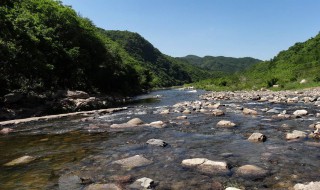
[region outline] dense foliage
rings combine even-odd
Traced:
[[[264,88],[283,89],[293,89],[306,87],[319,86],[320,84],[320,33],[317,36],[302,43],[297,43],[285,51],[281,51],[279,54],[269,61],[261,62],[252,66],[249,70],[242,73],[217,79],[211,79],[199,82],[197,86],[202,88],[218,90],[256,89]],[[300,82],[304,79],[304,82]]]
[[[87,19],[79,17],[74,10],[69,7],[63,6],[60,2],[49,0],[8,0],[1,2],[0,13],[0,59],[0,91],[2,95],[15,90],[26,91],[42,91],[68,88],[73,89],[80,89],[89,91],[98,90],[104,92],[110,92],[123,91],[124,87],[122,81],[129,81],[133,86],[139,83],[136,77],[131,75],[135,72],[129,67],[124,67],[116,57],[112,56],[101,39],[96,35],[96,27]]]
[[[164,55],[138,34],[129,32],[107,31],[95,27],[91,21],[81,17],[70,7],[62,5],[60,1],[48,0],[6,0],[0,2],[0,92],[0,96],[13,91],[30,92],[39,92],[54,91],[60,89],[74,89],[92,92],[101,92],[109,94],[134,94],[155,87],[162,87],[182,84],[194,81],[188,71],[192,70],[189,65],[186,71],[183,65]]]
[[[189,56],[178,58],[188,62],[191,64],[206,70],[223,73],[233,73],[246,70],[256,63],[261,62],[261,60],[255,59],[250,57],[238,58],[220,56],[214,57],[215,56],[210,56],[200,57],[192,55],[187,55]]]

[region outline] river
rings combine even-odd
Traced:
[[[285,139],[285,134],[293,129],[308,131],[308,126],[318,119],[314,116],[304,117],[295,119],[281,120],[272,119],[270,114],[259,114],[255,116],[243,115],[234,105],[260,110],[264,108],[275,108],[280,111],[285,110],[289,112],[303,108],[313,111],[313,107],[299,103],[289,105],[285,104],[273,104],[266,102],[224,100],[220,101],[222,108],[226,114],[218,117],[200,112],[191,112],[186,120],[176,120],[182,113],[173,112],[173,105],[179,102],[200,100],[198,96],[206,92],[198,90],[197,92],[174,89],[155,91],[147,95],[136,97],[134,103],[129,105],[127,110],[105,115],[94,115],[94,119],[83,120],[80,116],[49,121],[45,121],[22,124],[13,127],[15,131],[7,135],[0,135],[0,189],[6,190],[17,189],[21,190],[42,189],[59,189],[59,178],[68,174],[72,174],[87,178],[93,183],[107,183],[114,182],[114,176],[130,176],[135,179],[146,177],[153,179],[156,183],[155,189],[214,189],[213,184],[217,182],[225,187],[234,187],[250,189],[286,189],[299,182],[319,181],[320,165],[319,141],[308,138],[290,141]],[[191,158],[206,158],[212,160],[225,161],[231,165],[230,173],[226,175],[207,174],[181,165],[182,160]],[[148,126],[129,129],[110,129],[110,124],[124,123],[133,118],[139,118],[146,123],[162,120],[168,125],[162,129]],[[237,168],[247,164],[256,165],[268,171],[268,175],[259,179],[242,178],[234,174]],[[121,167],[113,162],[133,155],[142,155],[153,162],[148,165],[130,169]],[[2,165],[8,162],[25,155],[29,155],[37,158],[33,162],[24,165],[9,167]],[[248,142],[247,138],[254,132],[260,132],[267,136],[267,141],[259,143]],[[223,119],[227,119],[237,123],[237,127],[231,129],[216,127],[217,122]],[[165,147],[156,147],[145,144],[148,139],[162,139],[169,144]],[[164,109],[170,109],[170,114],[159,114]],[[83,184],[77,189],[83,189],[89,185]],[[290,128],[283,128],[281,124],[288,124]]]

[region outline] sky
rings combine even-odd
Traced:
[[[89,18],[97,26],[109,30],[126,30],[139,33],[163,53],[175,57],[179,57],[190,55],[207,56],[252,57],[264,60],[268,60],[277,55],[279,51],[286,50],[297,42],[302,42],[318,34],[320,30],[320,1],[316,0],[62,0],[63,4],[72,6],[81,16]]]

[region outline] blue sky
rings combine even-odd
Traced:
[[[99,27],[110,30],[126,30],[139,33],[163,53],[176,57],[185,56],[189,54],[201,56],[209,55],[216,56],[245,57],[249,56],[265,60],[273,58],[279,51],[287,49],[295,43],[304,41],[316,35],[320,30],[320,1],[316,0],[62,0],[63,4],[72,6],[81,15],[90,19]]]

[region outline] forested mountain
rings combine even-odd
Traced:
[[[124,31],[107,31],[98,28],[89,20],[80,16],[70,7],[62,5],[60,1],[48,0],[2,0],[0,6],[0,96],[14,91],[18,91],[26,93],[33,92],[39,93],[61,89],[71,89],[84,90],[90,92],[100,92],[110,94],[133,94],[155,87],[163,87],[181,84],[204,78],[210,74],[203,70],[201,76],[194,74],[193,66],[187,65],[164,55],[138,34]]]
[[[121,51],[126,53],[120,54],[122,59],[129,64],[134,64],[139,71],[142,68],[149,74],[151,75],[151,86],[156,87],[178,85],[180,85],[201,79],[207,78],[211,75],[209,72],[199,69],[189,64],[174,59],[174,58],[164,55],[149,42],[141,36],[139,34],[127,31],[107,31],[100,28],[100,34],[109,38],[118,44],[117,51]],[[201,73],[201,76],[197,75]],[[111,50],[113,48],[110,46]]]
[[[226,77],[222,77],[217,80],[215,79],[202,81],[196,84],[199,87],[210,89],[228,90],[232,89],[234,90],[241,89],[258,89],[262,87],[270,88],[274,85],[280,86],[278,88],[290,89],[306,87],[319,86],[320,78],[320,33],[313,38],[310,39],[305,42],[295,44],[287,50],[281,52],[271,60],[255,64],[248,70],[239,74]]]
[[[188,62],[193,65],[197,66],[206,70],[211,70],[209,71],[228,73],[234,73],[239,71],[243,71],[249,68],[253,65],[259,62],[261,62],[261,60],[255,59],[250,57],[238,58],[219,56],[215,56],[217,57],[211,56],[200,57],[193,55],[187,55],[189,56],[178,58]]]

